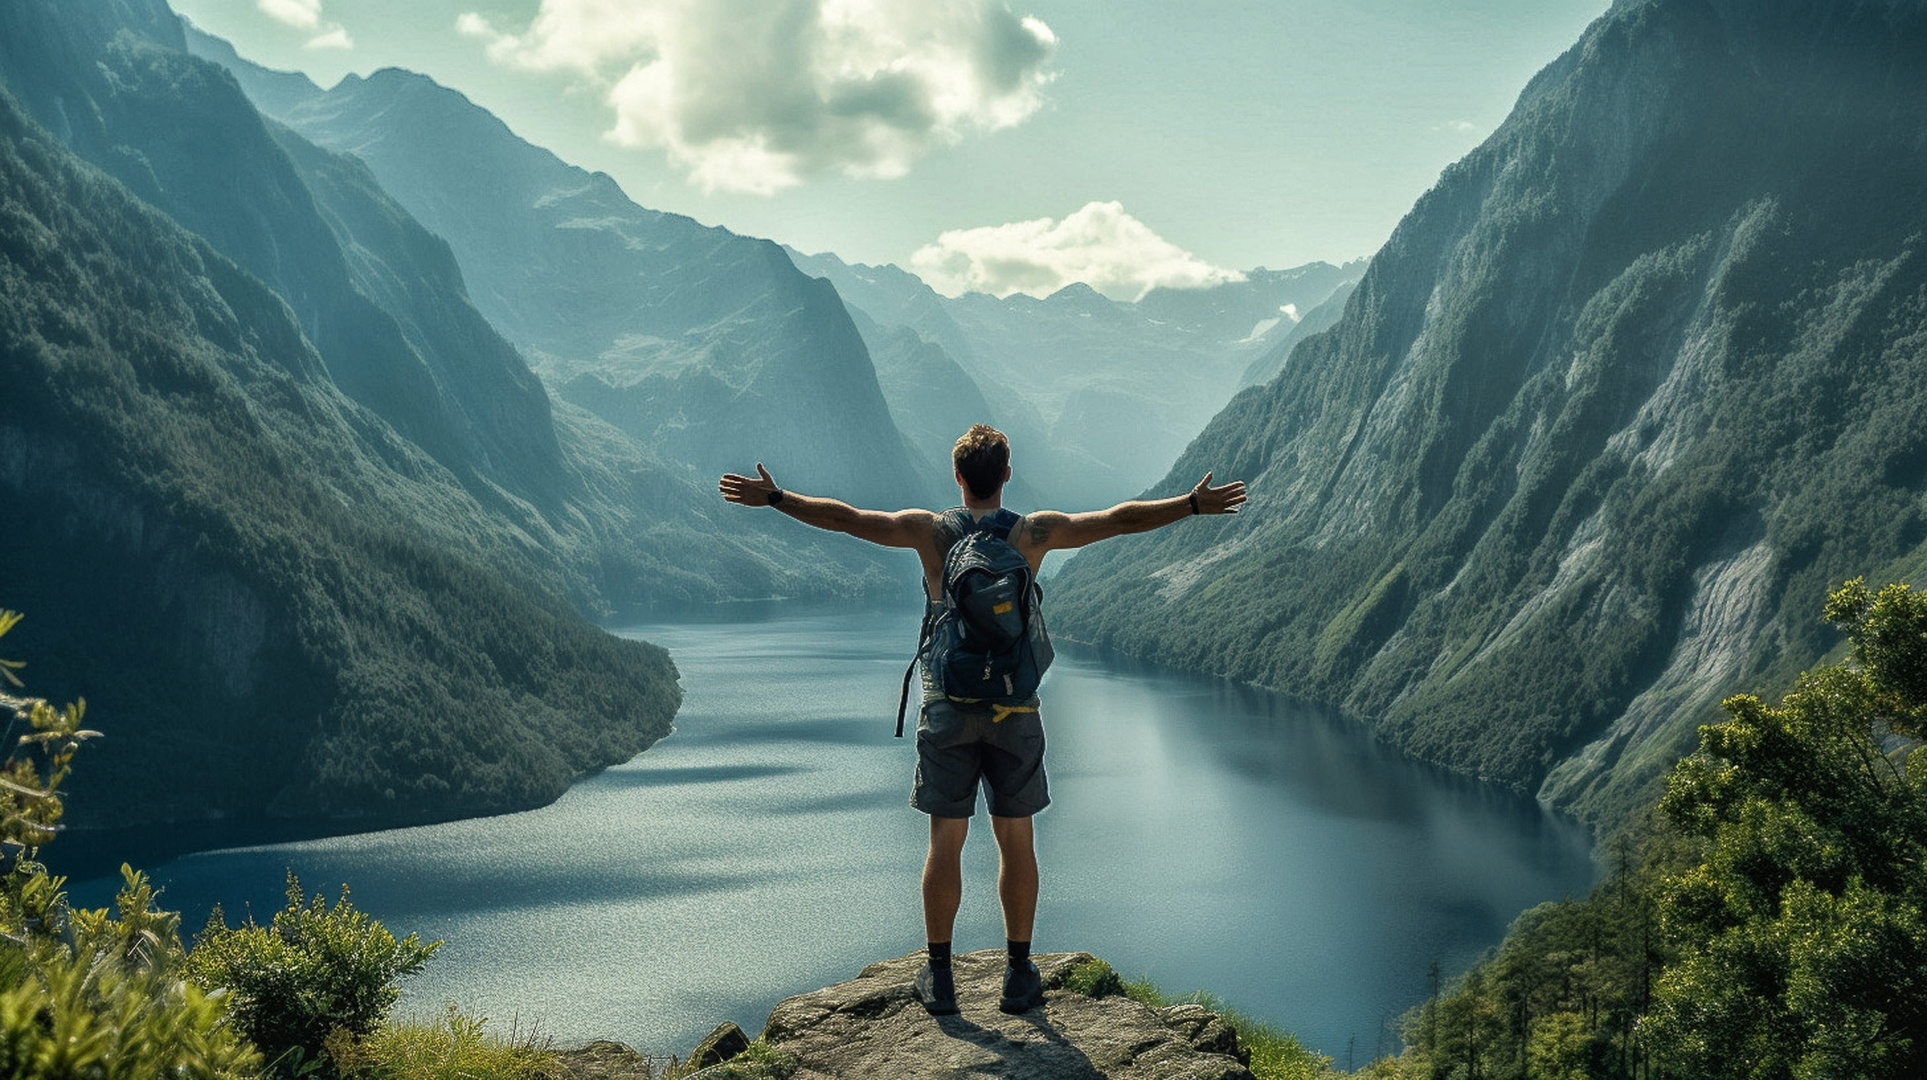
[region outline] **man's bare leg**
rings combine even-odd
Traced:
[[[1038,893],[1038,870],[1034,850],[1033,824],[1030,818],[1009,818],[993,816],[991,820],[1000,855],[999,887],[1009,951],[1009,963],[1005,971],[999,1009],[1005,1013],[1019,1014],[1046,1003],[1037,967],[1030,959],[1031,936]]]
[[[1039,873],[1034,851],[1034,833],[1032,819],[991,816],[991,820],[1000,855],[999,892],[1007,938],[1018,943],[1031,941],[1039,887]]]
[[[948,818],[932,816],[930,820],[930,843],[922,878],[922,893],[927,942],[948,943],[952,937],[955,917],[960,905],[962,888],[961,855],[969,823],[969,818]]]
[[[930,820],[930,843],[922,880],[922,891],[929,956],[913,983],[913,993],[933,1016],[951,1015],[958,1011],[951,966],[951,936],[961,897],[961,854],[970,819],[932,816]]]

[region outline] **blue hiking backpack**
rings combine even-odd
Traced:
[[[927,664],[943,694],[954,699],[1008,705],[1021,704],[1033,696],[1054,655],[1045,630],[1041,606],[1042,592],[1028,561],[1009,541],[1010,530],[1021,518],[1006,508],[979,521],[962,508],[946,511],[944,515],[962,534],[946,553],[938,601],[927,606],[916,653],[904,678],[896,735],[902,737],[910,681],[919,660]]]

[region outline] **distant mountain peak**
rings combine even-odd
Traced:
[[[1044,299],[1045,303],[1082,309],[1103,308],[1115,306],[1119,302],[1103,295],[1084,282],[1073,282],[1064,286]]]

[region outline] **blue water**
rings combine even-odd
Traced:
[[[781,997],[853,977],[866,963],[912,951],[923,941],[917,891],[927,820],[906,806],[914,740],[890,738],[898,684],[917,626],[910,614],[785,614],[732,623],[668,623],[624,630],[670,648],[687,692],[675,734],[632,761],[577,786],[554,805],[524,814],[305,842],[191,854],[151,869],[192,929],[214,903],[265,917],[280,906],[285,870],[330,895],[349,882],[355,903],[397,930],[447,942],[423,973],[404,983],[403,1009],[436,1014],[449,1001],[566,1044],[613,1037],[648,1053],[683,1053],[723,1018],[754,1032]],[[1344,1064],[1397,1048],[1389,1022],[1428,993],[1427,965],[1462,971],[1529,905],[1587,891],[1594,876],[1584,832],[1524,800],[1406,761],[1340,718],[1216,681],[1122,669],[1061,653],[1043,688],[1053,806],[1037,819],[1042,885],[1036,948],[1089,951],[1174,993],[1202,987],[1242,1010],[1276,1022]],[[992,844],[984,819],[966,849],[966,893],[955,939],[959,950],[1001,946]],[[77,900],[104,903],[110,882],[76,885]]]

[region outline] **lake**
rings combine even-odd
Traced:
[[[393,929],[447,942],[423,973],[404,983],[403,1009],[436,1014],[451,1000],[491,1018],[491,1028],[536,1029],[565,1045],[612,1037],[647,1053],[683,1054],[718,1021],[732,1019],[754,1034],[781,997],[854,977],[863,966],[922,945],[918,886],[927,820],[907,806],[915,740],[891,738],[900,677],[916,635],[916,612],[810,614],[791,611],[624,629],[672,650],[687,694],[673,735],[630,762],[580,784],[552,806],[514,815],[311,841],[195,853],[150,868],[191,932],[218,901],[233,918],[279,909],[286,870],[331,898],[346,881],[356,904]],[[1586,832],[1532,802],[1407,760],[1339,716],[1220,681],[1126,668],[1061,651],[1043,691],[1053,805],[1036,822],[1043,877],[1035,948],[1089,951],[1174,993],[1203,988],[1235,1007],[1290,1030],[1343,1065],[1398,1048],[1391,1023],[1429,993],[1428,966],[1462,972],[1529,905],[1586,893],[1595,877]],[[1002,946],[993,843],[981,812],[966,849],[966,890],[955,938],[958,951]],[[106,903],[110,881],[75,885],[77,901]]]

